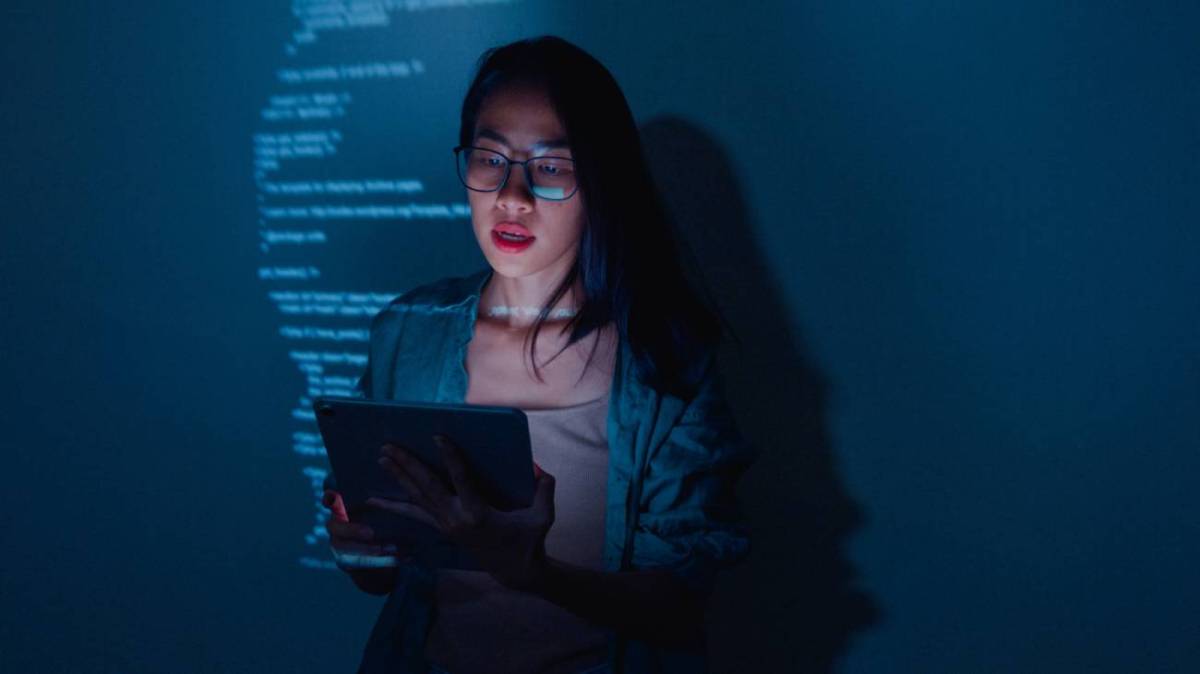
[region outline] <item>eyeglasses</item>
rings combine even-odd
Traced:
[[[515,161],[500,153],[487,149],[469,146],[459,146],[452,148],[456,158],[458,177],[468,189],[483,192],[493,192],[502,189],[508,179],[512,164],[518,164],[523,166],[527,183],[535,196],[544,200],[559,201],[569,199],[578,189],[574,161],[567,158],[551,156],[532,157],[524,161]]]

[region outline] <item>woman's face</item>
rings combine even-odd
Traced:
[[[567,272],[574,262],[585,221],[583,198],[580,192],[561,202],[534,197],[522,166],[512,164],[507,182],[500,190],[492,192],[467,191],[474,233],[484,255],[497,274],[508,277],[522,277],[541,273],[548,283],[557,283]],[[483,101],[477,120],[472,145],[501,153],[515,161],[523,161],[531,157],[548,155],[571,158],[572,154],[566,143],[566,132],[548,97],[541,89],[525,85],[506,85],[494,91]],[[534,238],[532,242],[522,247],[499,241],[497,227],[506,223],[510,225],[506,228]]]

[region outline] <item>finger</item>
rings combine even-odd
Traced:
[[[442,479],[428,468],[423,462],[411,453],[393,445],[385,445],[382,451],[384,455],[388,456],[404,470],[423,496],[432,511],[449,511],[452,505],[451,501],[452,497]]]
[[[331,537],[335,537],[349,540],[370,541],[374,539],[374,532],[372,528],[366,525],[353,523],[348,521],[328,520],[326,523],[326,528]]]
[[[331,547],[331,551],[338,567],[342,569],[359,569],[395,567],[400,565],[401,559],[391,553],[382,555],[340,551],[336,548]]]
[[[450,438],[440,435],[435,435],[434,440],[450,475],[462,509],[477,521],[482,518],[485,513],[486,505],[476,489],[467,467],[462,451]]]
[[[371,555],[399,555],[401,552],[401,547],[392,542],[384,542],[373,544],[369,544],[353,541],[331,539],[330,545],[335,551]]]
[[[382,510],[384,510],[417,520],[441,530],[442,528],[439,522],[430,512],[418,505],[399,501],[379,499],[372,498],[367,501]]]
[[[535,478],[539,478],[542,474],[545,474],[545,472],[535,460],[533,463],[533,470]]]
[[[334,490],[325,490],[322,502],[331,512],[331,516],[339,520],[345,521],[349,519],[347,511],[340,493]]]
[[[548,513],[551,521],[553,521],[554,511],[554,494],[556,481],[553,475],[544,472],[538,479],[536,485],[536,489],[532,508],[536,511]]]
[[[383,456],[378,459],[379,464],[391,473],[404,490],[409,501],[423,507],[430,512],[437,512],[436,508],[432,505],[424,492],[402,465],[388,456]]]
[[[408,455],[404,448],[386,442],[380,449],[377,462],[395,476],[404,486],[406,499],[415,502],[428,502],[428,499],[414,478],[414,474],[410,472],[404,460]]]

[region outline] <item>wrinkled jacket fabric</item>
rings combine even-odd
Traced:
[[[638,380],[624,335],[618,347],[606,423],[609,451],[603,556],[604,569],[611,572],[653,568],[668,569],[703,597],[711,591],[716,571],[738,561],[748,552],[748,532],[733,491],[738,476],[753,461],[756,451],[743,438],[726,403],[714,351],[706,359],[698,392],[690,401],[660,393]],[[372,320],[368,364],[358,383],[358,393],[369,399],[465,403],[468,380],[465,364],[468,342],[472,339],[481,291],[493,272],[489,267],[468,276],[446,278],[414,288],[393,301]],[[399,567],[396,585],[386,600],[366,645],[359,674],[389,674],[428,671],[422,654],[433,608],[433,571],[411,561]],[[609,660],[614,672],[699,672],[707,669],[703,643],[687,648],[662,648],[609,629]]]

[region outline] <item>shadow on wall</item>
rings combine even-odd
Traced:
[[[790,309],[756,246],[753,223],[728,158],[716,141],[688,122],[675,117],[659,117],[640,129],[646,155],[685,250],[742,343],[740,349],[728,344],[719,354],[728,397],[744,434],[762,450],[759,458],[741,480],[739,493],[753,529],[749,559],[723,576],[712,598],[708,622],[712,671],[716,672],[757,671],[831,672],[853,635],[880,621],[879,610],[871,597],[856,587],[856,574],[841,549],[846,538],[862,524],[863,514],[839,482],[826,423],[827,381],[807,359],[801,338],[793,332]]]

